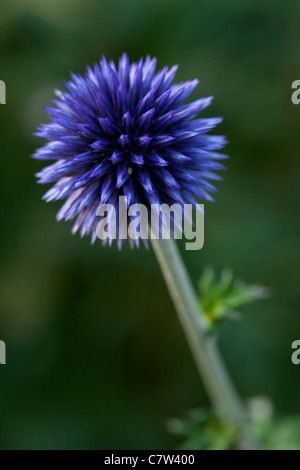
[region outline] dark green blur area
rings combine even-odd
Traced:
[[[51,104],[54,88],[62,88],[71,71],[83,73],[87,65],[99,60],[103,54],[116,60],[124,50],[135,60],[148,54],[158,57],[158,66],[179,64],[178,81],[200,78],[200,84],[193,95],[195,99],[213,94],[215,99],[205,116],[224,116],[224,122],[217,131],[227,135],[230,141],[227,151],[231,156],[214,204],[206,204],[205,248],[200,251],[187,252],[181,243],[182,252],[195,285],[205,266],[213,266],[219,274],[223,267],[231,267],[238,278],[272,287],[273,298],[245,308],[243,322],[227,322],[222,329],[221,348],[232,375],[243,397],[266,395],[272,399],[278,412],[287,415],[300,413],[300,368],[291,364],[291,343],[300,337],[299,249],[300,211],[300,108],[291,103],[291,83],[300,78],[300,3],[295,1],[217,0],[0,0],[0,77],[7,85],[7,104],[0,107],[1,170],[0,175],[0,337],[7,345],[7,366],[0,366],[0,449],[171,449],[179,442],[166,431],[166,420],[183,415],[187,409],[208,405],[208,400],[194,365],[152,250],[108,249],[70,234],[71,223],[56,222],[55,215],[61,204],[46,204],[40,199],[47,188],[36,185],[34,175],[44,165],[29,157],[42,142],[32,136],[37,126],[48,119],[42,106]]]

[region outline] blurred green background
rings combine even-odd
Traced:
[[[70,236],[71,223],[56,223],[55,216],[60,204],[46,204],[40,200],[46,188],[36,185],[34,175],[43,165],[29,158],[41,141],[31,136],[38,125],[48,120],[42,106],[50,104],[54,88],[61,88],[70,71],[82,72],[103,55],[116,60],[124,50],[135,60],[148,54],[158,57],[158,66],[179,64],[178,81],[199,78],[201,83],[192,96],[196,98],[213,94],[216,99],[206,115],[226,118],[217,131],[227,135],[230,141],[227,151],[231,156],[214,204],[206,204],[206,242],[202,252],[182,252],[195,285],[205,265],[214,266],[219,273],[223,267],[231,267],[237,276],[249,282],[259,282],[273,288],[273,299],[244,308],[244,322],[227,322],[222,329],[221,348],[242,396],[268,395],[282,414],[300,413],[300,368],[291,364],[291,342],[300,337],[299,307],[300,149],[300,108],[291,103],[291,83],[300,77],[300,3],[295,1],[203,0],[0,0],[0,78],[7,84],[7,104],[0,107],[1,170],[0,175],[1,262],[0,267],[0,338],[7,344],[7,366],[0,366],[0,449],[166,449],[174,447],[178,441],[168,434],[165,426],[168,418],[183,415],[186,409],[206,405],[208,401],[192,359],[152,251],[102,248],[100,241],[92,248],[89,240]]]

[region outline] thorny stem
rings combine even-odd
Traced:
[[[160,241],[152,238],[152,244],[181,323],[201,377],[217,414],[220,419],[232,423],[242,431],[242,437],[239,447],[245,450],[256,450],[260,447],[249,428],[248,419],[248,413],[233,384],[214,340],[211,336],[207,335],[203,317],[197,297],[186,269],[176,244],[173,239]]]

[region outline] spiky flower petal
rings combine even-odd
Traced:
[[[172,84],[178,67],[166,68],[156,73],[156,59],[147,58],[131,65],[125,53],[121,58],[117,67],[114,62],[107,62],[105,58],[92,69],[88,67],[85,76],[71,74],[71,80],[65,83],[67,90],[56,93],[55,106],[46,108],[52,121],[40,127],[35,135],[49,141],[46,145],[35,152],[34,157],[39,160],[54,160],[52,164],[38,173],[39,183],[56,183],[43,197],[47,202],[67,198],[57,216],[58,220],[76,219],[72,232],[80,231],[81,236],[91,234],[93,243],[97,238],[96,229],[99,218],[96,214],[98,205],[108,203],[118,206],[119,196],[126,196],[128,206],[136,203],[145,204],[147,208],[152,204],[196,204],[197,200],[212,200],[210,193],[216,189],[208,180],[221,179],[214,171],[225,167],[217,161],[227,156],[215,152],[226,144],[226,138],[206,134],[220,122],[222,118],[197,118],[198,114],[211,104],[212,97],[200,99],[188,104],[183,104],[198,84],[198,80],[177,84]]]

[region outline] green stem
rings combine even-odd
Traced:
[[[260,448],[249,429],[247,411],[233,384],[213,338],[206,334],[206,329],[198,300],[177,246],[174,240],[164,240],[162,244],[159,240],[152,239],[152,244],[173,301],[200,374],[204,382],[207,391],[217,414],[221,420],[228,421],[241,429],[243,436],[240,445],[243,449],[254,450]]]

